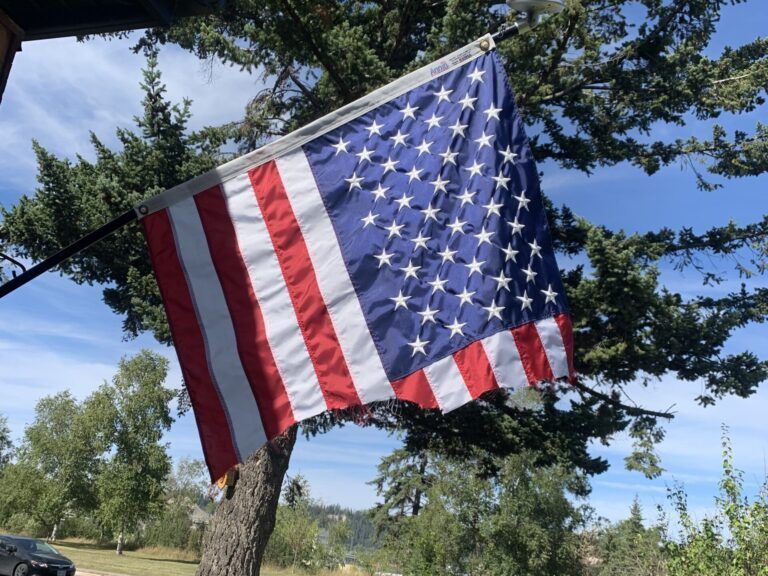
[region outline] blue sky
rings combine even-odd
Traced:
[[[10,206],[24,193],[32,193],[36,185],[32,138],[59,155],[93,157],[87,138],[90,129],[108,144],[115,145],[114,128],[132,126],[132,117],[139,113],[142,57],[130,52],[126,41],[78,43],[70,38],[26,44],[16,60],[0,112],[0,203]],[[159,346],[148,335],[125,342],[118,318],[102,303],[99,287],[80,286],[49,273],[0,302],[0,413],[7,415],[14,435],[19,438],[32,418],[38,398],[69,388],[81,399],[111,376],[120,357],[148,346],[172,358],[171,386],[181,381],[172,350]],[[630,451],[630,441],[620,435],[608,446],[593,446],[593,452],[610,460],[611,471],[594,479],[591,501],[601,515],[613,519],[624,517],[636,493],[651,517],[656,505],[665,503],[665,487],[678,480],[687,486],[693,510],[700,515],[711,509],[720,471],[720,425],[729,425],[738,467],[743,468],[749,489],[754,491],[765,476],[768,453],[768,386],[748,400],[728,398],[712,408],[702,409],[691,400],[702,391],[701,383],[681,383],[668,376],[646,388],[636,385],[628,389],[634,401],[652,408],[665,408],[675,403],[677,414],[660,449],[666,473],[654,482],[623,469],[623,459]],[[544,164],[544,189],[557,204],[564,203],[591,221],[631,232],[690,225],[699,231],[732,220],[745,224],[768,212],[768,177],[726,183],[725,189],[710,193],[697,191],[691,169],[675,165],[650,178],[628,166],[598,170],[592,178]],[[374,477],[377,460],[395,447],[398,441],[379,431],[349,426],[309,441],[299,440],[289,473],[302,473],[309,479],[315,495],[326,502],[359,508],[372,506],[376,495],[366,483]],[[159,60],[171,98],[193,97],[193,128],[240,119],[244,105],[260,86],[260,78],[209,62],[202,62],[178,49],[165,48]],[[713,50],[755,38],[768,28],[768,14],[751,4],[727,8]],[[173,457],[202,456],[192,417],[177,421],[168,437]],[[768,327],[742,329],[729,343],[729,350],[751,349],[768,358]],[[695,272],[677,273],[670,269],[663,272],[667,286],[686,295],[701,293],[700,280]],[[658,128],[658,136],[706,135],[711,124],[693,120],[680,129]],[[720,119],[727,128],[747,127],[765,114],[765,108],[745,117]],[[738,283],[707,289],[714,296],[734,288]]]

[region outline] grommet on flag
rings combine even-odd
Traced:
[[[485,52],[487,52],[490,48],[490,43],[488,39],[482,39],[479,45],[481,49]]]

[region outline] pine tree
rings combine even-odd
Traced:
[[[750,396],[768,376],[768,364],[748,350],[725,354],[723,345],[734,330],[767,318],[768,289],[743,289],[722,297],[685,297],[663,286],[658,268],[671,262],[681,270],[697,270],[705,282],[718,282],[729,274],[707,266],[709,257],[735,259],[734,274],[763,274],[768,250],[768,216],[758,214],[751,225],[727,223],[707,231],[661,229],[651,233],[628,235],[577,219],[567,207],[549,207],[549,223],[557,252],[590,265],[571,267],[563,275],[575,326],[578,371],[582,376],[582,395],[567,411],[557,407],[555,395],[545,393],[537,410],[518,407],[499,394],[445,416],[399,405],[376,406],[366,422],[402,433],[412,454],[430,448],[459,458],[479,445],[492,454],[507,454],[527,449],[539,465],[563,462],[593,474],[605,470],[607,463],[588,454],[590,441],[608,441],[616,432],[628,429],[639,442],[627,465],[657,475],[661,469],[652,447],[663,435],[657,414],[621,404],[621,385],[639,378],[654,378],[669,373],[684,380],[705,382],[699,401],[707,405],[726,395]],[[229,134],[247,150],[309,121],[499,26],[506,13],[477,0],[392,0],[364,3],[341,0],[231,0],[223,11],[203,19],[183,21],[168,29],[148,31],[138,47],[152,51],[164,43],[176,43],[203,58],[214,58],[252,72],[262,72],[275,83],[254,97],[241,123],[186,136],[187,107],[166,105],[152,59],[145,77],[145,114],[138,120],[141,136],[120,129],[121,152],[110,151],[93,136],[97,162],[60,160],[36,144],[41,186],[36,194],[3,213],[0,244],[12,246],[19,255],[38,260],[151,195],[209,169],[221,160],[218,147]],[[716,125],[710,138],[665,138],[657,127],[763,109],[768,72],[768,40],[762,38],[724,51],[715,59],[702,55],[712,40],[723,9],[731,0],[568,0],[565,11],[530,34],[498,45],[538,160],[588,172],[627,162],[652,174],[669,164],[684,163],[693,168],[692,184],[708,190],[726,187],[730,179],[762,175],[768,167],[768,129],[758,122],[753,130],[731,133]],[[238,558],[236,574],[257,574],[296,430],[274,450],[262,450],[242,467],[239,486],[217,513],[210,532],[200,574],[217,574],[229,559]],[[127,335],[150,331],[163,343],[171,340],[139,230],[129,227],[61,266],[61,270],[78,282],[102,282],[106,304],[123,316]],[[309,435],[337,425],[346,415],[328,414],[304,427]]]

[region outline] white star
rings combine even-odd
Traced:
[[[445,250],[441,252],[436,253],[442,257],[442,262],[444,263],[448,261],[455,263],[454,256],[458,251],[452,251],[447,245]]]
[[[482,167],[484,167],[485,163],[478,163],[476,159],[472,166],[468,168],[463,168],[464,170],[468,170],[470,173],[470,178],[474,175],[480,175]]]
[[[476,66],[474,70],[474,71],[467,76],[471,79],[471,83],[474,83],[476,81],[483,83],[483,78],[482,78],[485,73],[485,71],[483,70],[479,70]]]
[[[495,232],[488,232],[484,225],[482,229],[479,233],[473,235],[478,239],[478,247],[485,243],[491,244],[490,238],[494,236]]]
[[[465,304],[472,304],[471,297],[477,292],[473,291],[469,292],[465,286],[463,291],[456,295],[460,300],[459,309]]]
[[[478,150],[482,149],[485,146],[491,147],[490,140],[495,136],[492,134],[486,134],[484,131],[483,134],[480,138],[474,140],[474,142],[478,142],[479,146]]]
[[[338,143],[332,145],[332,147],[336,149],[336,151],[335,155],[337,155],[342,151],[346,153],[348,152],[347,150],[347,146],[348,146],[350,142],[349,141],[345,141],[343,140],[343,136],[340,136],[339,139]]]
[[[478,261],[474,256],[472,262],[463,265],[469,269],[469,273],[468,277],[471,277],[473,273],[477,273],[482,275],[481,267],[486,261]]]
[[[451,335],[450,333],[449,339],[458,334],[464,338],[464,334],[462,328],[468,323],[459,323],[457,316],[452,324],[446,324],[445,327],[451,330]]]
[[[527,292],[527,288],[524,292],[523,296],[516,296],[516,300],[517,299],[521,301],[521,312],[527,308],[532,311],[531,303],[533,299],[528,297]]]
[[[372,192],[374,195],[374,199],[386,198],[386,193],[389,189],[389,187],[383,187],[381,183],[379,183],[378,187],[374,190]]]
[[[424,138],[419,146],[416,146],[416,149],[420,151],[419,152],[418,156],[420,157],[423,153],[428,153],[430,152],[430,148],[433,143],[434,142],[428,142]]]
[[[363,178],[356,175],[356,172],[353,172],[353,175],[349,178],[343,179],[349,183],[349,189],[350,193],[354,188],[362,189],[361,183],[363,180]]]
[[[371,162],[371,156],[373,152],[373,150],[369,150],[365,146],[361,152],[354,154],[359,157],[359,162],[361,162],[365,160],[369,162]]]
[[[454,222],[447,224],[447,228],[451,228],[451,237],[455,233],[460,232],[458,233],[464,234],[463,227],[466,223],[466,222],[459,221],[458,217],[456,217]]]
[[[438,272],[436,277],[433,281],[429,281],[426,283],[432,286],[432,293],[439,291],[446,293],[444,286],[448,281],[447,279],[441,279]]]
[[[400,199],[394,200],[399,206],[398,211],[405,207],[410,208],[410,204],[415,196],[409,196],[404,192]]]
[[[435,315],[441,311],[438,309],[433,310],[427,305],[426,309],[416,313],[422,316],[422,325],[428,322],[436,323]]]
[[[381,135],[380,129],[385,125],[381,124],[377,124],[375,118],[373,122],[370,126],[365,128],[365,129],[369,131],[369,138],[373,136],[374,133],[378,135]]]
[[[396,148],[398,144],[405,146],[406,142],[406,138],[410,135],[408,134],[402,134],[400,130],[398,130],[396,134],[390,138],[390,139],[394,141],[393,149],[394,148]]]
[[[501,313],[504,309],[504,308],[496,305],[495,298],[492,302],[491,306],[486,307],[482,307],[483,309],[488,311],[488,318],[489,322],[494,316],[501,321],[502,320]]]
[[[535,277],[539,274],[533,270],[530,264],[529,264],[528,268],[522,270],[523,272],[526,276],[526,282],[531,282],[535,283]]]
[[[431,204],[429,206],[421,211],[425,216],[425,222],[430,219],[435,220],[433,221],[438,221],[436,215],[441,211],[437,208],[433,208]]]
[[[492,197],[490,203],[482,206],[487,210],[489,215],[492,214],[499,216],[501,215],[499,210],[503,205],[503,203],[495,204]]]
[[[498,175],[491,178],[496,182],[496,189],[500,188],[508,189],[507,183],[512,179],[509,177],[505,177],[502,172]]]
[[[512,152],[508,144],[505,150],[498,150],[499,154],[503,155],[504,159],[502,163],[502,167],[505,163],[509,162],[514,165],[516,164],[516,159],[519,154]]]
[[[483,113],[487,115],[487,121],[491,119],[492,117],[498,120],[500,119],[498,113],[503,109],[501,108],[495,108],[493,103],[491,103],[489,107]]]
[[[380,268],[385,264],[389,265],[391,268],[391,259],[395,253],[387,253],[385,248],[383,248],[381,254],[373,256],[380,261],[379,262],[378,268]]]
[[[399,162],[398,160],[394,160],[390,157],[388,157],[387,161],[383,163],[381,163],[381,166],[385,168],[384,169],[383,175],[390,171],[395,171],[395,167]]]
[[[448,127],[453,131],[452,137],[455,137],[458,133],[461,137],[465,136],[464,132],[469,125],[464,125],[460,124],[458,118],[453,126]]]
[[[465,203],[475,204],[474,203],[472,199],[475,194],[476,196],[476,192],[471,192],[470,194],[469,190],[464,190],[466,191],[462,194],[457,196],[457,198],[461,200],[461,206],[463,207]]]
[[[414,112],[418,110],[418,107],[411,107],[409,103],[407,103],[405,108],[400,110],[400,112],[404,115],[403,119],[408,118],[416,119],[415,118]]]
[[[474,98],[470,97],[468,93],[463,99],[458,102],[462,104],[462,111],[467,107],[473,110],[474,110],[474,103],[477,99],[476,97]]]
[[[402,238],[400,231],[405,225],[398,225],[394,220],[390,226],[384,228],[389,232],[388,239],[395,235]]]
[[[502,269],[499,276],[491,278],[497,282],[497,290],[505,289],[510,292],[509,286],[508,286],[512,279],[511,277],[506,277]]]
[[[413,348],[412,357],[416,355],[417,352],[426,355],[425,346],[431,342],[427,340],[421,341],[418,335],[415,341],[407,344]]]
[[[395,310],[401,307],[408,310],[407,301],[412,297],[403,295],[402,290],[400,290],[397,297],[389,298],[391,300],[395,303]]]
[[[439,156],[443,157],[443,164],[452,163],[450,164],[456,165],[456,161],[455,159],[459,152],[451,152],[450,145],[444,153],[440,153]]]
[[[531,248],[531,256],[532,258],[538,256],[536,257],[542,258],[542,257],[540,252],[542,247],[538,245],[536,240],[534,237],[534,241],[532,243],[528,243]]]
[[[421,181],[420,174],[423,170],[417,169],[414,164],[414,166],[410,171],[406,173],[409,177],[409,183],[413,181],[415,179]]]
[[[418,280],[417,272],[421,267],[413,264],[411,260],[409,260],[407,267],[403,267],[399,268],[405,272],[405,279],[412,277]]]
[[[414,251],[420,248],[427,249],[426,242],[432,238],[423,236],[421,231],[419,231],[418,236],[410,240],[415,244]]]
[[[369,214],[365,217],[360,220],[364,223],[363,228],[365,228],[369,225],[373,225],[375,224],[375,220],[378,216],[378,214],[373,214],[372,211],[369,211]]]
[[[522,231],[525,226],[525,225],[518,222],[518,217],[515,217],[515,220],[512,222],[507,222],[507,223],[512,229],[512,235],[518,234],[519,233],[522,237]]]
[[[434,193],[437,193],[438,191],[447,192],[446,186],[451,181],[442,179],[441,175],[438,175],[437,179],[430,182],[434,187]]]
[[[531,199],[525,197],[525,190],[521,191],[520,196],[514,196],[515,199],[518,200],[519,204],[519,208],[522,208],[529,211],[528,204],[531,200]]]
[[[454,91],[452,90],[446,90],[443,84],[440,91],[438,92],[433,93],[433,95],[438,97],[438,103],[444,100],[448,102],[450,102],[450,100],[448,96]]]
[[[501,250],[505,253],[506,257],[505,258],[505,262],[510,260],[515,261],[516,255],[520,252],[515,250],[514,250],[511,243],[508,243],[508,244],[507,248],[501,248]]]
[[[547,290],[540,290],[545,296],[546,297],[545,304],[550,302],[555,303],[556,303],[556,298],[558,295],[558,293],[552,290],[551,284],[549,284]]]
[[[424,122],[428,124],[429,128],[430,129],[434,127],[440,127],[440,121],[443,117],[442,116],[438,117],[437,117],[435,113],[433,113],[432,117]]]

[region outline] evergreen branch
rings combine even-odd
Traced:
[[[326,71],[333,82],[341,93],[343,99],[347,102],[351,100],[351,93],[348,87],[325,53],[316,42],[313,36],[299,14],[293,6],[290,0],[282,0],[282,3],[285,7],[289,15],[301,32],[310,49],[319,62]]]
[[[572,385],[581,392],[594,397],[606,403],[623,410],[628,414],[635,416],[650,416],[659,418],[674,419],[674,413],[668,410],[663,412],[650,410],[635,406],[629,406],[578,381],[574,381]]]
[[[323,109],[322,105],[311,91],[298,77],[291,67],[288,72],[291,79],[294,83],[299,89],[319,110]]]
[[[711,84],[714,85],[740,80],[754,75],[754,71],[750,71],[740,75],[722,79],[712,81]]]
[[[539,86],[545,85],[549,79],[559,66],[574,32],[577,24],[577,18],[570,17],[566,28],[561,36],[558,40],[557,45],[551,57],[549,66],[540,75],[537,84]],[[525,106],[524,101],[520,106]]]

